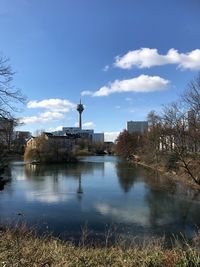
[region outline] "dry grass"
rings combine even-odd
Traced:
[[[20,230],[15,229],[5,229],[0,232],[0,267],[15,267],[20,266],[33,267],[31,266],[40,267],[56,266],[59,267],[80,267],[85,266],[98,267],[102,266],[127,267],[179,267],[200,267],[200,255],[197,249],[198,239],[196,239],[196,248],[189,246],[186,242],[183,247],[179,245],[175,245],[173,249],[165,249],[162,242],[150,242],[139,245],[133,245],[129,247],[125,247],[123,242],[119,242],[112,246],[99,247],[86,245],[82,242],[77,246],[71,243],[67,243],[52,237],[51,236],[38,238],[34,233],[27,230],[26,227],[21,227]]]

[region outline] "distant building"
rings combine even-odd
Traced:
[[[12,149],[14,152],[23,154],[24,152],[24,150],[28,140],[31,138],[31,133],[28,131],[14,131],[13,137],[12,148]]]
[[[128,121],[127,124],[127,131],[130,133],[136,133],[143,134],[148,131],[148,122],[146,121]]]
[[[31,132],[27,131],[15,131],[14,133],[15,139],[27,139],[31,137]]]
[[[104,133],[94,133],[94,130],[92,129],[82,129],[82,114],[84,110],[84,106],[83,105],[80,100],[80,102],[77,106],[77,110],[79,115],[79,127],[63,127],[62,130],[52,132],[52,135],[55,136],[67,136],[72,135],[76,136],[76,139],[88,140],[94,142],[104,142]]]
[[[31,137],[31,133],[28,131],[15,131],[14,134],[14,141],[18,142],[19,144],[23,146],[24,145],[25,145],[27,140]]]
[[[56,145],[58,148],[71,149],[75,143],[76,136],[71,135],[69,136],[55,136],[51,133],[44,133],[45,137],[45,138],[51,146],[52,145]]]
[[[36,137],[33,137],[33,136],[29,138],[26,143],[26,146],[32,149],[36,149],[37,148],[37,144],[36,139],[37,141]]]
[[[76,136],[56,136],[51,133],[48,133],[46,132],[42,134],[47,142],[49,144],[47,145],[53,146],[59,149],[72,149],[75,143]],[[32,137],[28,140],[26,145],[32,149],[36,149],[39,148],[40,144],[37,141],[41,136],[37,137]]]
[[[99,143],[97,142],[101,143],[104,143],[104,133],[93,133],[92,140],[94,143]]]
[[[70,134],[71,135],[77,135],[80,137],[78,138],[90,140],[92,141],[94,132],[94,130],[90,129],[82,129],[78,127],[63,127],[61,131],[56,131],[51,133],[55,136],[66,136]]]
[[[77,134],[79,135],[81,139],[87,139],[92,140],[92,137],[94,133],[94,130],[92,129],[82,129],[79,127],[63,127],[63,131],[65,135],[70,133],[71,134]]]

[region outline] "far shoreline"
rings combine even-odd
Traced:
[[[192,189],[200,191],[200,185],[196,184],[190,180],[186,174],[184,172],[180,173],[173,171],[169,171],[165,170],[165,168],[158,164],[149,164],[142,161],[138,159],[137,160],[131,159],[125,159],[129,162],[133,164],[144,166],[144,167],[149,168],[159,173],[172,180],[173,181],[182,183],[184,185],[188,186]]]

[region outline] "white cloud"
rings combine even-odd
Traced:
[[[109,86],[104,86],[95,92],[89,91],[84,91],[83,90],[82,95],[90,95],[96,97],[103,96],[107,96],[114,93],[131,92],[149,92],[160,91],[166,88],[169,83],[169,81],[157,76],[139,75],[141,76],[139,76],[135,78],[124,80],[116,80],[108,85]]]
[[[107,72],[109,69],[110,68],[109,65],[106,65],[103,69],[103,71]]]
[[[59,112],[48,111],[46,112],[40,113],[39,115],[35,116],[30,116],[24,117],[20,119],[20,123],[29,124],[40,123],[44,123],[54,120],[59,120],[64,118],[64,115],[63,114]]]
[[[47,131],[50,132],[58,131],[62,131],[62,128],[65,126],[62,125],[60,126],[58,126],[54,128],[51,127],[50,129],[49,127]]]
[[[199,70],[200,68],[200,49],[197,49],[187,53],[179,53],[178,50],[173,49],[173,48],[168,51],[166,55],[160,55],[156,49],[144,48],[140,48],[142,49],[130,51],[124,55],[122,56],[117,56],[115,60],[114,66],[124,69],[130,69],[134,67],[143,68],[149,68],[153,66],[159,66],[169,64],[177,64],[179,68],[184,69]]]
[[[96,125],[92,122],[85,122],[85,124],[84,122],[82,126],[86,128],[87,127],[91,127],[92,128]]]
[[[82,127],[85,128],[94,128],[95,124],[92,122],[86,122],[82,124]],[[75,127],[78,127],[79,125],[79,123],[75,123]]]
[[[132,102],[132,98],[127,97],[126,99],[125,97],[125,101],[130,102]]]
[[[146,226],[150,225],[149,224],[149,209],[147,206],[143,205],[144,206],[138,205],[140,206],[132,204],[130,209],[130,206],[126,206],[124,207],[120,206],[116,207],[108,204],[106,203],[95,203],[94,206],[97,211],[104,216],[110,216],[116,221],[132,223],[141,225]]]
[[[82,94],[80,95],[84,96],[88,95],[92,95],[92,91],[86,90],[80,93]]]
[[[118,105],[114,107],[117,109],[120,109],[122,107]]]
[[[110,142],[114,142],[120,133],[119,131],[114,131],[116,132],[106,132],[104,133],[104,137],[105,141]]]
[[[66,99],[43,99],[45,100],[37,101],[33,100],[28,102],[27,107],[31,109],[32,108],[42,108],[51,110],[59,112],[68,112],[76,107],[76,105],[68,100]]]
[[[76,106],[75,104],[66,99],[43,99],[45,100],[38,101],[34,100],[30,101],[26,104],[29,109],[34,109],[41,108],[47,110],[46,112],[43,112],[33,116],[29,116],[21,118],[20,122],[27,124],[45,123],[51,121],[56,120],[60,120],[64,118],[64,113],[69,112],[75,108]]]

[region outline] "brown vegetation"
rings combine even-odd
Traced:
[[[90,246],[81,241],[76,247],[73,243],[67,243],[50,236],[46,237],[38,237],[25,228],[19,228],[21,229],[11,230],[9,229],[0,231],[0,266],[8,267],[12,266],[31,267],[47,266],[56,267],[70,267],[85,266],[98,267],[102,266],[135,267],[141,266],[148,267],[192,267],[196,267],[200,266],[200,257],[198,249],[198,238],[192,246],[186,242],[182,245],[177,242],[175,246],[172,249],[164,248],[162,240],[157,240],[146,242],[140,245],[133,244],[129,246],[125,245],[123,241],[118,241],[115,245],[102,247],[96,246]]]
[[[135,155],[139,156],[142,161],[148,164],[154,164],[158,166],[164,165],[165,169],[169,171],[171,170],[186,174],[194,183],[200,185],[200,73],[197,78],[191,83],[179,102],[170,104],[170,105],[164,107],[162,113],[158,115],[155,111],[151,111],[148,115],[148,123],[149,127],[148,131],[142,136],[136,133],[130,134],[126,131],[120,134],[117,140],[116,147],[118,154],[127,158],[134,158]]]
[[[49,141],[45,139],[45,136],[46,135],[42,134],[36,138],[35,139],[35,147],[28,146],[25,148],[24,159],[26,161],[42,163],[54,163],[69,162],[73,162],[77,161],[77,160],[73,153],[71,149],[63,148],[56,143],[53,144],[48,142]]]
[[[73,149],[74,154],[78,156],[82,156],[97,155],[114,154],[114,144],[112,143],[109,144],[104,142],[94,142],[90,140],[87,140],[81,139],[77,141],[76,144]]]

